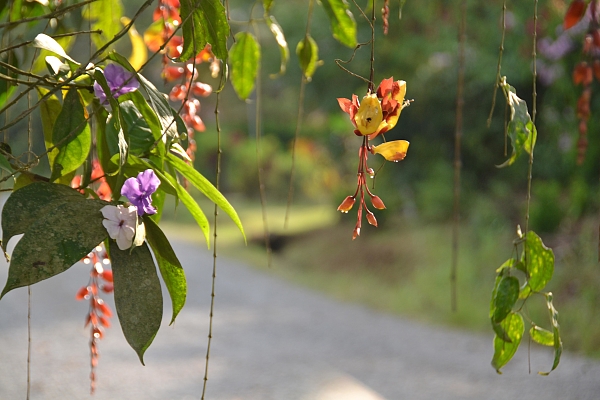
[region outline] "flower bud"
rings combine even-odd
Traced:
[[[374,195],[372,196],[371,197],[371,201],[374,207],[381,210],[386,209],[386,208],[382,200],[378,196]]]
[[[383,119],[382,114],[382,110],[380,102],[376,94],[368,94],[363,99],[354,118],[357,128],[362,135],[370,135],[376,132]]]
[[[355,239],[360,235],[360,227],[356,227],[354,230],[352,239],[354,240]]]
[[[348,213],[348,212],[353,206],[355,202],[355,197],[351,196],[347,196],[340,205],[337,209],[337,210],[342,212],[343,213]]]
[[[367,213],[366,217],[369,223],[374,226],[377,227],[377,221],[373,213],[366,209]]]

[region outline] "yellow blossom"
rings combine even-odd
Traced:
[[[403,160],[406,156],[407,151],[409,146],[409,142],[405,140],[397,140],[393,141],[387,142],[381,144],[377,146],[372,146],[370,151],[374,154],[379,154],[383,156],[386,160],[391,161],[397,162]]]
[[[381,104],[376,94],[367,94],[363,99],[354,118],[357,128],[362,135],[370,135],[376,132],[383,119]]]

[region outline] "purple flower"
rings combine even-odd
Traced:
[[[151,168],[138,174],[137,178],[129,178],[125,181],[120,194],[124,196],[137,208],[138,215],[149,214],[156,214],[156,209],[151,204],[151,195],[154,193],[161,182],[160,181]]]
[[[104,75],[111,93],[111,94],[115,99],[124,94],[132,92],[139,88],[139,83],[132,72],[127,71],[121,66],[113,64],[108,64],[104,70]],[[94,92],[96,97],[100,100],[101,104],[110,110],[110,105],[106,95],[100,84],[98,82],[94,82]]]

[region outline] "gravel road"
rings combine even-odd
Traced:
[[[527,343],[499,376],[489,364],[492,353],[491,335],[481,336],[420,324],[353,305],[334,301],[322,295],[284,282],[235,262],[221,259],[218,269],[213,343],[206,399],[214,400],[285,400],[478,399],[521,399],[600,400],[600,363],[566,354],[558,369],[548,377],[540,377],[534,372],[547,369],[552,361],[551,351],[534,347],[531,352],[532,375],[528,373]],[[170,305],[166,299],[164,324],[145,356],[146,367],[142,366],[125,341],[116,320],[101,342],[96,400],[145,399],[167,400],[200,398],[207,338],[210,291],[211,255],[196,245],[179,242],[174,246],[186,270],[190,291],[187,304],[173,327],[169,327]],[[32,316],[31,399],[89,399],[88,376],[89,372],[88,331],[82,328],[88,304],[74,300],[75,292],[87,282],[88,268],[78,264],[66,272],[32,287]],[[7,294],[0,304],[0,400],[26,399],[27,317],[27,289],[21,288]],[[7,272],[6,262],[0,265],[0,285],[4,285]]]

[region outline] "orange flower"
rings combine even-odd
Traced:
[[[393,77],[391,77],[382,81],[377,90],[377,97],[381,99],[382,114],[383,120],[379,126],[375,134],[371,135],[368,139],[372,139],[378,135],[386,132],[392,129],[396,124],[399,118],[402,109],[410,104],[410,102],[404,100],[406,92],[406,82],[402,80],[393,82]]]
[[[371,153],[375,154],[379,154],[383,156],[386,160],[391,161],[397,162],[403,160],[406,156],[407,151],[409,146],[409,142],[405,140],[396,140],[394,141],[386,142],[376,146],[371,146]]]

